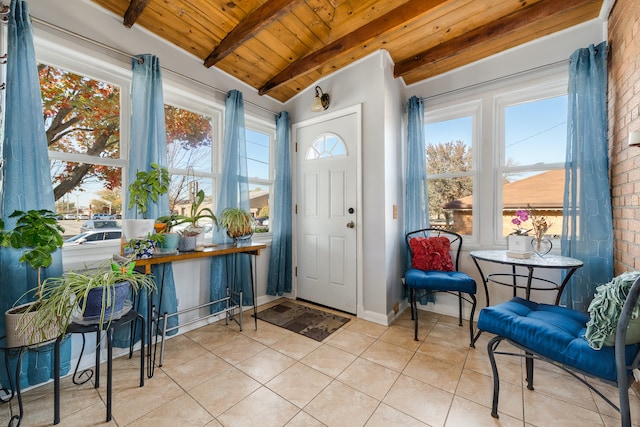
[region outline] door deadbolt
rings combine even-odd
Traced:
[[[351,214],[353,214],[355,212],[354,207],[353,209],[352,207],[348,209],[348,213]]]
[[[349,221],[351,222],[347,223],[347,228],[355,228],[355,223],[353,221]]]

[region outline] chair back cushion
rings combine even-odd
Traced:
[[[451,248],[450,240],[446,237],[442,236],[436,237],[417,237],[411,238],[409,242],[412,255],[412,267],[420,270],[455,271],[450,252]]]

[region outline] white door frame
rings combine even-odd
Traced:
[[[362,104],[356,105],[328,113],[324,113],[317,117],[292,124],[292,133],[294,145],[292,152],[295,154],[295,160],[292,165],[292,177],[297,177],[297,170],[299,166],[297,163],[298,156],[296,151],[298,136],[298,129],[338,118],[355,113],[357,119],[356,140],[356,216],[356,293],[356,313],[357,317],[361,317],[364,312],[363,293],[363,243],[362,186]],[[295,218],[292,225],[293,238],[293,283],[292,296],[297,299],[297,280],[296,271],[298,263],[297,242],[297,220],[294,206],[298,206],[297,194],[298,184],[296,178],[292,182],[293,217]]]

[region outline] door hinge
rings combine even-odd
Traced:
[[[295,213],[297,216],[298,212],[298,206],[296,203],[295,208]]]
[[[299,276],[298,275],[298,268],[296,265],[295,270],[295,277]]]
[[[298,150],[298,144],[296,141],[295,146],[295,151],[297,154]]]

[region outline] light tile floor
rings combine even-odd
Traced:
[[[92,383],[76,387],[68,376],[62,380],[62,426],[114,425],[119,426],[342,426],[430,426],[434,427],[505,426],[536,427],[559,426],[619,426],[617,413],[583,385],[556,367],[538,361],[535,368],[535,392],[526,389],[523,373],[523,359],[498,355],[501,383],[498,421],[490,416],[492,378],[486,347],[489,337],[484,333],[473,350],[468,345],[468,325],[459,327],[455,318],[421,311],[419,343],[413,340],[412,324],[408,310],[391,326],[386,327],[355,318],[321,343],[261,321],[256,332],[252,319],[245,314],[245,330],[239,333],[236,325],[212,324],[168,340],[164,364],[142,388],[138,387],[139,359],[122,357],[114,361],[113,422],[105,423],[105,378],[101,378],[101,388],[94,390]],[[53,418],[53,387],[52,383],[24,392],[25,417],[22,426],[51,426]],[[640,399],[631,391],[633,425],[640,424]],[[0,425],[7,425],[10,416],[10,405],[4,404],[0,406]],[[604,385],[606,395],[617,403],[616,389]],[[15,399],[11,408],[16,411]]]

